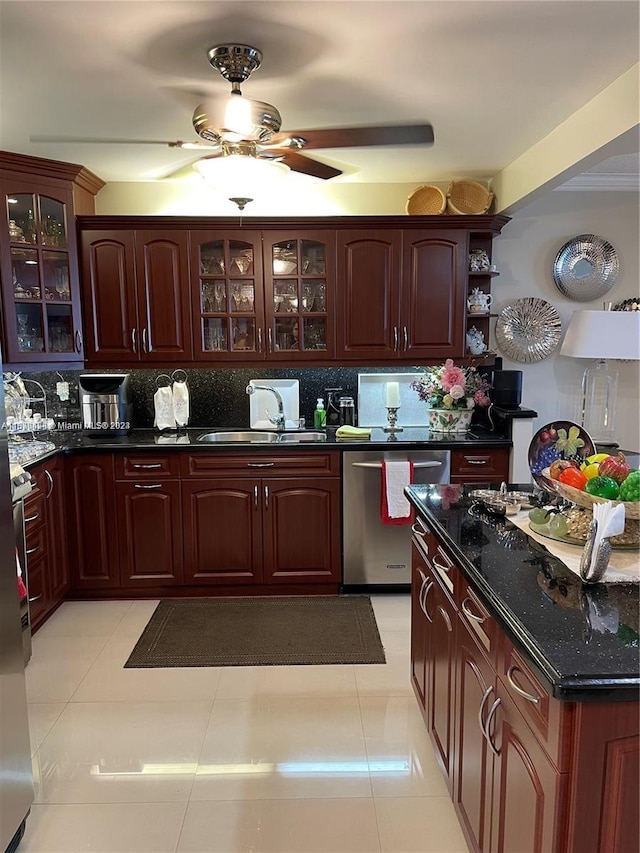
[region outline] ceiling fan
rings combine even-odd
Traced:
[[[209,48],[207,53],[210,64],[231,84],[231,93],[225,104],[220,106],[201,104],[194,111],[192,122],[199,139],[191,142],[182,141],[95,139],[73,137],[31,136],[31,142],[92,142],[138,144],[160,144],[182,149],[206,150],[211,152],[191,165],[199,171],[204,172],[203,163],[220,158],[242,157],[279,163],[297,172],[326,180],[342,174],[341,170],[299,153],[304,149],[317,149],[397,145],[413,145],[432,144],[434,140],[433,128],[430,124],[400,125],[344,128],[340,127],[294,131],[280,131],[282,121],[279,111],[273,105],[244,97],[240,87],[262,63],[262,51],[247,45],[227,43]]]

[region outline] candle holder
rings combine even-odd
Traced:
[[[387,406],[387,412],[388,426],[384,427],[383,432],[388,433],[394,434],[398,432],[404,431],[402,427],[396,426],[397,418],[397,412],[399,407],[391,407]]]

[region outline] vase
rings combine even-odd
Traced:
[[[469,428],[474,409],[438,409],[432,408],[428,410],[428,423],[430,431],[437,432],[466,432]]]

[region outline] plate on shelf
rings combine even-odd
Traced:
[[[619,268],[618,258],[614,247],[604,238],[591,234],[582,234],[564,244],[556,256],[553,266],[553,278],[557,288],[568,299],[585,302],[594,300],[608,292],[617,279]]]
[[[514,361],[527,363],[540,361],[549,356],[557,347],[560,341],[562,328],[561,319],[556,309],[549,303],[542,299],[531,297],[516,300],[507,306],[500,312],[496,324],[495,335],[498,347],[503,354]]]
[[[529,445],[528,456],[530,470],[533,478],[539,486],[547,491],[550,491],[550,483],[543,473],[556,459],[572,459],[579,463],[596,452],[594,442],[587,432],[580,426],[570,421],[558,420],[544,426],[536,432]]]

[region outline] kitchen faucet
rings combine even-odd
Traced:
[[[283,401],[281,395],[278,390],[270,386],[254,385],[247,385],[245,390],[248,395],[252,395],[257,390],[261,390],[268,391],[274,394],[276,398],[278,406],[278,412],[276,416],[271,416],[268,411],[264,411],[269,422],[275,425],[277,431],[284,431],[286,423]]]

